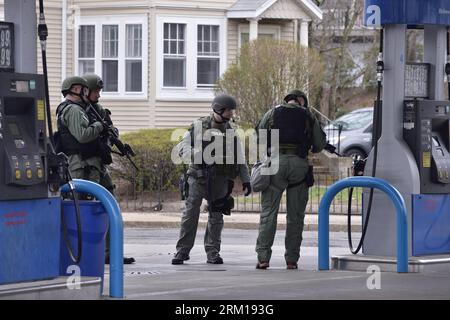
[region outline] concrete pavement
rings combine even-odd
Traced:
[[[269,270],[255,270],[256,259],[255,244],[258,230],[224,229],[222,240],[221,256],[225,259],[223,265],[206,264],[206,256],[203,246],[204,228],[199,228],[194,247],[190,253],[190,260],[183,265],[172,265],[171,260],[175,251],[175,245],[179,232],[179,228],[125,228],[125,255],[135,256],[137,263],[124,266],[125,299],[174,300],[179,300],[179,307],[186,300],[265,300],[265,304],[275,300],[342,299],[346,300],[411,299],[450,299],[450,269],[438,272],[399,274],[395,272],[381,272],[374,281],[374,273],[368,272],[331,270],[327,271],[317,271],[317,232],[304,232],[298,270],[287,270],[284,258],[284,231],[277,231]],[[330,237],[330,255],[348,254],[347,234],[343,232],[331,232]],[[106,269],[104,293],[108,292],[108,273]],[[360,233],[355,233],[352,238],[359,239]]]
[[[180,224],[182,212],[177,212],[172,211],[168,212],[163,211],[155,212],[123,212],[122,214],[125,226],[126,227],[174,228],[178,228]],[[258,229],[259,225],[259,213],[252,213],[232,212],[231,216],[224,216],[225,228],[240,229]],[[330,215],[330,231],[343,232],[347,231],[347,215]],[[318,231],[318,214],[307,214],[305,217],[305,231]],[[361,215],[352,216],[352,231],[358,232],[361,231]],[[278,218],[278,229],[286,229],[286,213],[279,213]],[[205,227],[207,222],[208,213],[201,211],[199,222],[199,227]]]

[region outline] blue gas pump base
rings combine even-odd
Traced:
[[[100,293],[101,285],[101,278],[97,277],[80,277],[79,282],[75,285],[74,278],[66,277],[58,277],[53,279],[28,282],[15,283],[0,285],[0,300],[98,300],[102,298]]]
[[[350,271],[367,271],[371,266],[375,266],[379,268],[381,272],[396,272],[397,265],[397,261],[395,257],[376,256],[360,254],[356,255],[348,254],[350,255],[331,256],[331,266],[333,270]],[[423,273],[444,271],[448,271],[450,267],[450,255],[432,255],[434,256],[412,257],[408,257],[408,273]]]

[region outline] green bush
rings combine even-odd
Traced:
[[[146,191],[151,190],[172,191],[177,190],[179,178],[183,170],[183,166],[174,164],[171,159],[171,154],[172,150],[178,141],[171,141],[172,133],[175,129],[144,129],[139,131],[121,135],[122,142],[130,145],[136,154],[132,159],[140,169],[137,172],[126,157],[115,156],[112,168],[113,178],[127,181],[131,183],[136,183],[137,190],[142,190]]]
[[[237,119],[249,123],[254,127],[266,112],[272,107],[280,104],[287,93],[293,89],[299,89],[309,93],[312,99],[323,86],[325,67],[318,52],[312,49],[303,47],[296,43],[271,39],[258,39],[242,46],[236,61],[232,63],[218,81],[216,91],[231,94],[239,101],[239,107],[236,111]],[[309,105],[318,105],[318,101],[311,100]]]

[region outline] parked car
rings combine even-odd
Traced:
[[[355,156],[366,158],[372,148],[372,136],[373,114],[373,107],[364,107],[366,108],[357,109],[342,116],[333,121],[328,125],[324,127],[324,130],[327,135],[327,139],[329,143],[336,147],[336,151],[341,155],[350,157]],[[339,135],[339,128],[341,128],[341,131]]]

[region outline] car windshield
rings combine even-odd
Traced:
[[[340,117],[331,123],[332,127],[331,129],[338,129],[341,124],[342,130],[345,131],[361,129],[371,123],[373,119],[373,111],[369,110],[367,111],[351,112]]]

